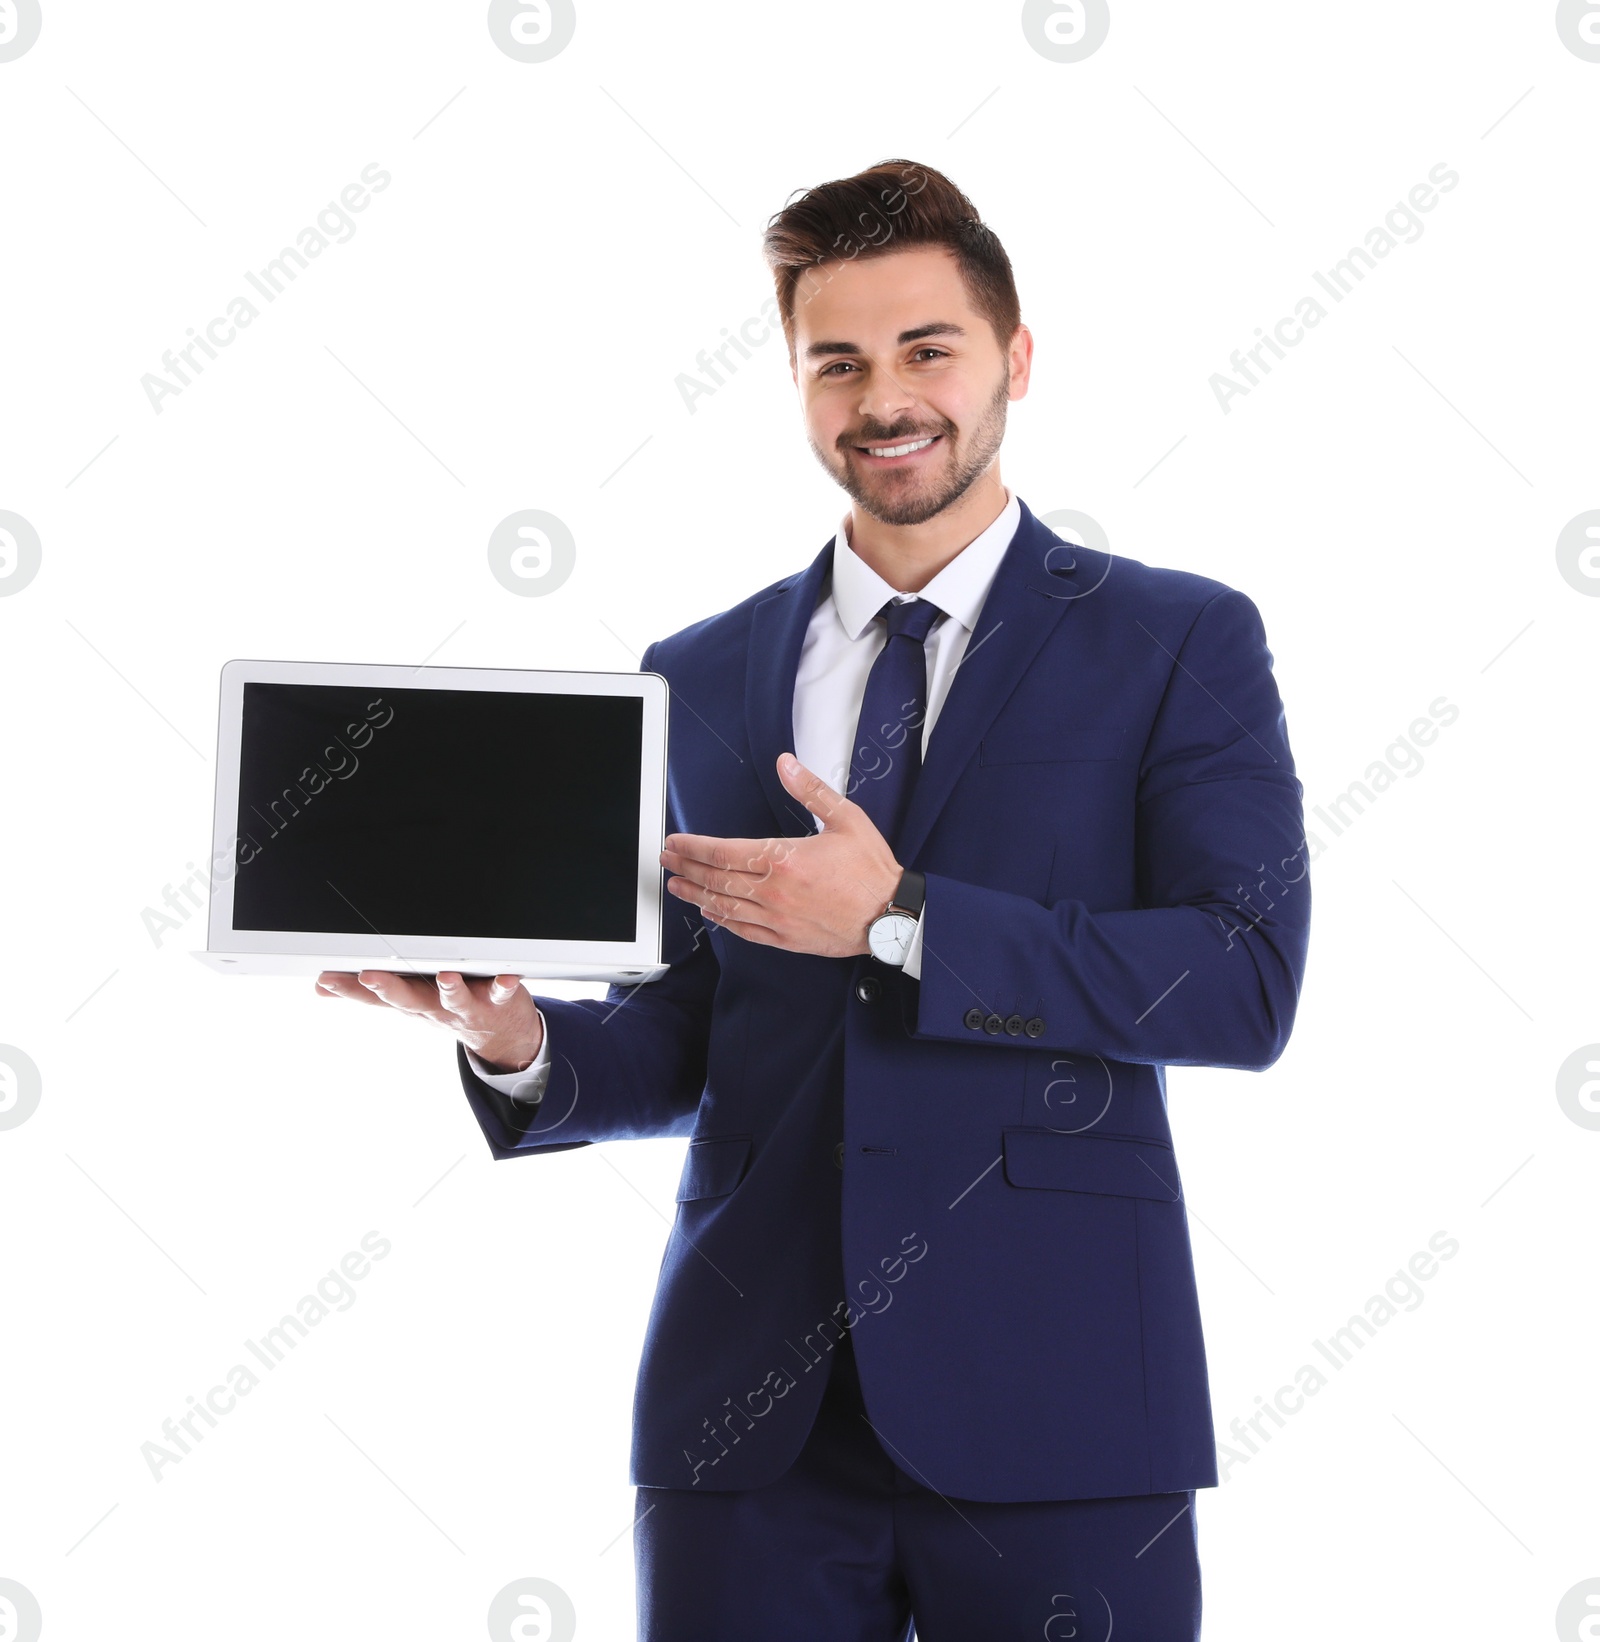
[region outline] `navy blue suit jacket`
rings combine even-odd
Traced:
[[[1217,582],[1064,543],[1024,508],[930,740],[896,855],[927,876],[920,980],[871,959],[803,955],[740,940],[668,895],[662,980],[585,1001],[541,997],[554,1058],[542,1105],[521,1106],[485,1086],[458,1055],[465,1092],[497,1160],[640,1136],[690,1137],[636,1387],[632,1482],[720,1490],[762,1485],[785,1472],[806,1439],[836,1345],[848,1329],[873,1430],[904,1471],[945,1495],[995,1502],[1180,1491],[1217,1482],[1202,1332],[1183,1196],[1166,1110],[1165,1065],[1265,1069],[1282,1053],[1297,1009],[1310,900],[1300,794],[1260,617],[1249,598]],[[791,706],[802,641],[831,565],[832,543],[807,568],[652,646],[642,664],[670,681],[669,830],[733,837],[809,836],[813,821],[777,780],[775,758],[793,746]]]

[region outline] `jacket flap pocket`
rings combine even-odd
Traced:
[[[1060,726],[1024,723],[1007,727],[996,727],[983,737],[980,750],[980,763],[986,765],[1000,764],[1084,761],[1117,761],[1134,757],[1130,748],[1133,737],[1128,730],[1101,725]]]
[[[1161,1143],[1085,1133],[1059,1133],[1046,1129],[1006,1129],[1003,1134],[1004,1168],[1007,1179],[1015,1186],[1052,1189],[1174,1202],[1180,1200],[1181,1188],[1172,1150]]]
[[[744,1136],[711,1138],[691,1141],[676,1196],[677,1202],[722,1196],[732,1192],[742,1177],[751,1151],[751,1137]]]

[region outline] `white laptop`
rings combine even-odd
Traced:
[[[223,973],[290,974],[377,969],[431,975],[444,971],[637,983],[660,978],[668,687],[660,675],[236,660],[222,668],[207,951],[193,955]]]

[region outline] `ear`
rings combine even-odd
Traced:
[[[1019,323],[1008,350],[1008,364],[1010,375],[1009,397],[1013,402],[1025,397],[1030,384],[1033,353],[1033,340],[1031,332],[1026,325]]]

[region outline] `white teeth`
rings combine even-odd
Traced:
[[[887,447],[866,447],[869,453],[877,457],[896,457],[925,448],[933,442],[933,436],[909,444]]]

